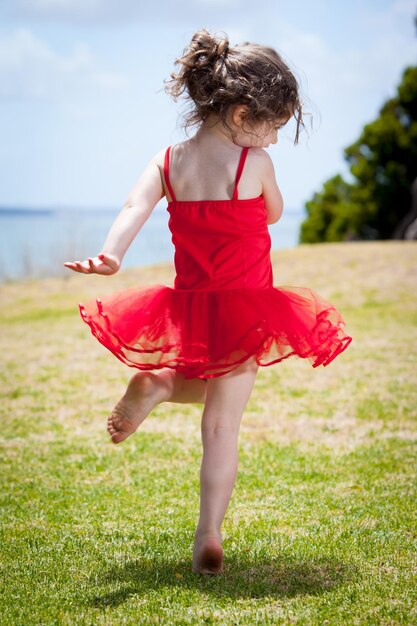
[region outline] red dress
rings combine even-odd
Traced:
[[[249,148],[242,148],[232,200],[177,201],[169,177],[170,146],[165,153],[164,175],[172,200],[167,207],[170,217],[168,223],[175,249],[174,261],[176,273],[174,288],[161,284],[131,288],[79,305],[80,314],[97,340],[128,366],[143,370],[154,370],[167,367],[182,373],[185,378],[212,378],[226,374],[253,355],[260,366],[272,365],[292,355],[308,359],[314,367],[327,365],[348,346],[352,339],[344,331],[345,322],[334,306],[308,287],[274,287],[270,256],[271,242],[263,196],[252,199],[238,199],[238,184]]]

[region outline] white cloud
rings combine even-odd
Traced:
[[[15,0],[12,2],[9,0],[7,8],[9,16],[12,17],[29,19],[62,21],[73,20],[78,22],[89,21],[95,17],[100,18],[100,14],[107,15],[106,4],[103,0]],[[114,2],[106,3],[111,5],[112,10],[114,7]]]
[[[87,24],[93,27],[102,25],[138,22],[151,22],[170,24],[174,22],[183,24],[198,21],[202,23],[216,19],[223,22],[225,17],[231,17],[241,22],[244,17],[253,13],[254,6],[252,0],[177,0],[173,2],[166,0],[159,0],[159,2],[142,2],[138,0],[8,0],[4,3],[8,18],[22,19],[38,21],[50,21],[68,24]],[[268,11],[274,8],[274,0],[263,0],[262,11]]]
[[[411,14],[417,14],[417,4],[416,0],[397,0],[393,3],[392,10],[393,13],[410,15]]]
[[[118,73],[107,71],[99,67],[97,61],[87,45],[82,42],[75,42],[72,49],[67,55],[57,52],[46,42],[37,37],[28,28],[18,28],[14,33],[0,39],[0,98],[11,99],[60,100],[68,97],[75,92],[86,94],[92,89],[114,90],[129,87],[128,78]]]
[[[233,8],[238,8],[240,3],[240,0],[195,0],[196,4],[205,5],[209,6],[210,7],[219,7],[223,8],[227,5],[229,7]]]

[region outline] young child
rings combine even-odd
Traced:
[[[200,474],[200,512],[193,553],[193,572],[217,574],[224,570],[221,528],[235,482],[238,463],[238,436],[242,415],[252,390],[259,366],[270,366],[292,355],[310,360],[313,367],[328,365],[353,339],[344,332],[345,322],[333,305],[307,287],[273,287],[268,224],[276,223],[283,213],[283,200],[275,178],[272,160],[264,149],[277,142],[278,130],[293,117],[296,121],[296,144],[303,120],[297,80],[277,53],[271,48],[249,43],[229,47],[228,39],[218,39],[204,29],[195,34],[180,60],[180,73],[172,73],[165,90],[175,99],[185,91],[192,104],[185,126],[196,124],[199,130],[189,139],[160,151],[150,161],[129,194],[98,256],[64,265],[80,273],[114,274],[119,270],[126,251],[160,199],[167,197],[170,229],[175,250],[175,286],[157,285],[127,289],[78,306],[93,335],[121,361],[139,370],[130,381],[126,391],[109,416],[107,429],[114,444],[130,436],[159,402],[204,403],[201,425],[203,452]]]

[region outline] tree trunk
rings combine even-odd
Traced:
[[[417,240],[417,177],[411,185],[411,207],[409,212],[408,212],[397,226],[394,231],[391,238],[394,239]]]

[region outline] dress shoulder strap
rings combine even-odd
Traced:
[[[246,159],[249,148],[247,147],[243,147],[241,153],[236,175],[234,190],[232,199],[237,201],[238,197],[238,185],[243,169]]]
[[[165,153],[164,166],[164,176],[167,187],[170,193],[171,197],[173,201],[176,201],[176,198],[170,182],[169,174],[169,170],[170,156],[171,146],[168,146]]]

